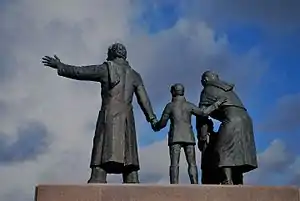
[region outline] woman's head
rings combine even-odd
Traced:
[[[207,82],[215,80],[219,80],[219,76],[215,73],[211,71],[206,71],[202,74],[201,81],[201,82],[204,87],[207,83]]]

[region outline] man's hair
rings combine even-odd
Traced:
[[[127,52],[126,48],[123,44],[119,43],[115,43],[111,45],[108,49],[108,54],[107,52],[108,58],[108,60],[118,58],[123,58],[125,61],[127,58]]]
[[[177,83],[171,86],[171,88],[170,93],[171,91],[172,95],[176,95],[183,96],[184,94],[184,86],[182,84],[178,83]]]

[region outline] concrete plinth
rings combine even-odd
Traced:
[[[84,185],[40,185],[36,187],[36,194],[35,201],[300,201],[299,196],[299,189],[295,187],[268,187],[246,186],[219,186],[191,185],[156,185],[134,184],[122,184],[118,185],[106,184],[88,184]]]

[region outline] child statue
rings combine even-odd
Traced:
[[[194,104],[189,102],[185,99],[184,92],[184,86],[178,83],[171,86],[172,101],[166,105],[159,121],[153,127],[154,131],[158,131],[165,127],[169,119],[171,123],[170,128],[168,135],[168,142],[170,158],[170,165],[169,169],[170,183],[173,184],[178,184],[179,180],[179,164],[181,148],[183,148],[185,153],[186,158],[188,165],[188,172],[191,184],[198,184],[198,172],[195,157],[195,139],[191,122],[191,116],[194,115],[203,116],[207,116],[221,105],[226,100],[218,100],[210,106],[206,107],[199,108]]]

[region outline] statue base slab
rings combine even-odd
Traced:
[[[209,185],[169,185],[121,184],[86,184],[84,185],[40,185],[36,187],[35,201],[300,201],[299,189],[295,187],[275,187],[253,186],[231,186]]]

